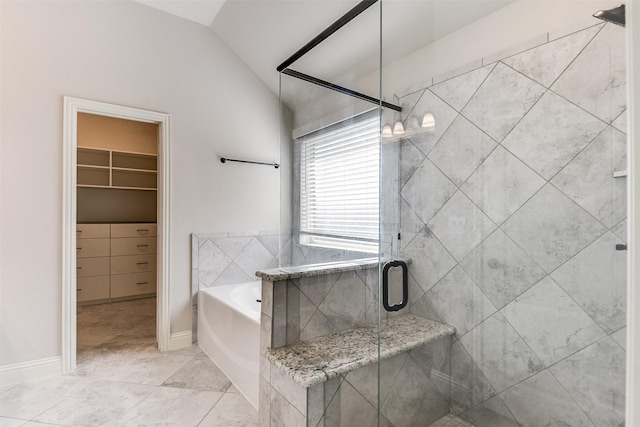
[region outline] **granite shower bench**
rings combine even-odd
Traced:
[[[383,417],[380,426],[428,425],[449,412],[450,380],[450,344],[456,328],[407,313],[384,316],[380,329],[380,345],[378,349],[377,300],[377,286],[378,260],[363,261],[296,268],[259,271],[255,274],[262,279],[260,394],[260,426],[378,426],[378,406]],[[363,306],[375,306],[369,311],[351,306],[361,300]]]

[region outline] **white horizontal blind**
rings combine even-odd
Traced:
[[[301,146],[301,198],[300,207],[301,243],[343,249],[347,249],[377,253],[378,245],[379,202],[379,123],[377,114],[373,113],[332,126],[303,138]]]

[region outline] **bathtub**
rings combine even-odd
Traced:
[[[198,290],[198,343],[201,348],[227,376],[257,410],[258,407],[259,360],[260,324],[260,311],[261,281],[207,288]]]

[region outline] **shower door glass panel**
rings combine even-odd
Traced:
[[[386,312],[380,301],[381,354],[393,345],[393,335],[387,332],[393,320],[412,315],[456,328],[454,332],[380,362],[380,425],[409,426],[442,425],[456,416],[461,424],[481,427],[561,425],[580,426],[624,426],[626,302],[626,75],[624,27],[590,17],[595,11],[576,1],[550,20],[547,2],[383,2],[383,96],[404,107],[400,116],[384,111],[382,126],[388,125],[392,133],[382,137],[381,184],[381,239],[391,240],[391,257],[408,260],[409,304],[398,312]],[[406,46],[393,41],[394,28],[388,28],[402,13],[405,32],[417,21],[424,44],[397,58],[389,58]],[[425,114],[432,114],[436,125],[428,130],[421,127]],[[399,300],[400,278],[389,279]],[[406,134],[392,132],[397,121],[402,123]]]

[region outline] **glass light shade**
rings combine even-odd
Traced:
[[[401,121],[397,121],[394,125],[393,131],[393,135],[401,135],[405,133],[404,127]]]
[[[423,116],[421,128],[434,129],[435,127],[435,119],[432,113],[427,113]]]
[[[382,130],[382,135],[380,135],[384,138],[388,138],[393,136],[392,130],[390,126],[389,125],[385,125]]]

